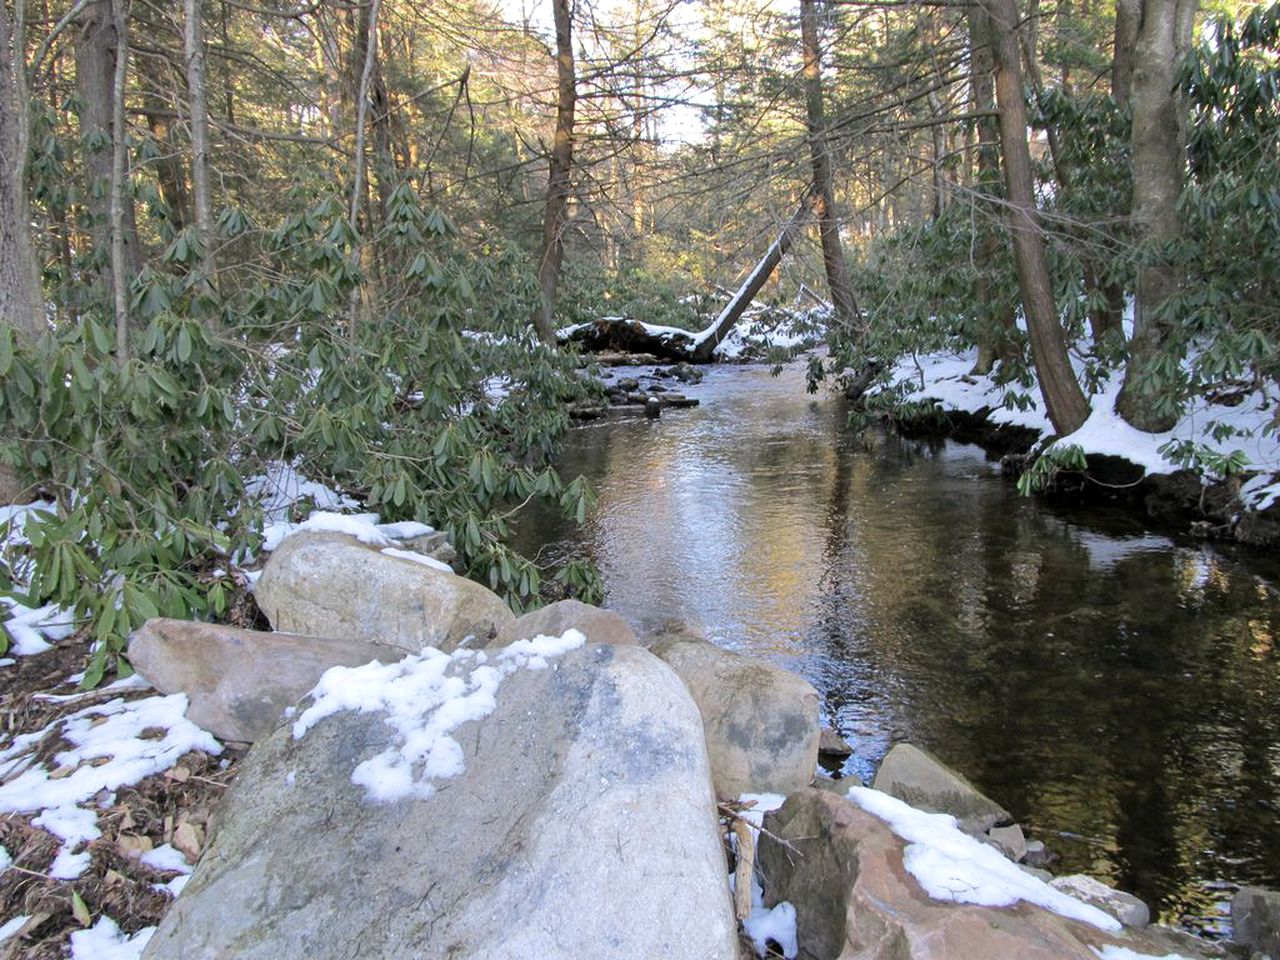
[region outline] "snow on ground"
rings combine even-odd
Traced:
[[[0,812],[36,814],[32,822],[64,841],[49,872],[56,879],[75,879],[87,868],[90,854],[80,848],[101,836],[95,807],[112,803],[112,791],[168,769],[193,749],[216,755],[223,749],[215,738],[186,719],[187,698],[183,693],[132,700],[117,699],[91,705],[58,719],[39,732],[16,736],[12,744],[0,751]],[[55,754],[47,766],[37,756],[38,747],[52,734],[71,745]]]
[[[0,926],[0,945],[20,930],[25,923],[30,919],[29,915],[17,915]]]
[[[412,551],[391,547],[382,548],[381,553],[392,557],[406,560],[451,574],[455,573],[451,566],[435,558]]]
[[[335,666],[325,673],[311,693],[314,702],[293,722],[293,737],[300,740],[319,720],[342,711],[383,714],[384,722],[397,732],[399,742],[360,764],[351,773],[352,782],[364,788],[369,801],[387,803],[410,797],[425,799],[435,794],[434,780],[456,777],[465,771],[463,749],[450,733],[462,724],[485,717],[496,708],[498,690],[505,678],[519,669],[544,670],[551,659],[585,644],[585,636],[572,628],[559,637],[543,636],[517,641],[491,657],[483,651],[460,649],[449,655],[431,647],[389,665],[376,661],[355,668]]]
[[[1113,945],[1109,945],[1101,948],[1090,948],[1103,960],[1192,960],[1184,955],[1171,953],[1163,956],[1157,956],[1139,953],[1127,948]]]
[[[293,505],[307,499],[319,510],[355,509],[360,505],[351,498],[337,492],[323,484],[308,480],[292,465],[278,461],[269,466],[265,474],[245,480],[245,490],[248,495],[260,501],[265,523],[270,524],[287,520]]]
[[[992,847],[982,843],[959,830],[954,817],[920,811],[887,794],[864,787],[855,787],[848,790],[847,797],[863,809],[885,821],[893,831],[908,844],[904,851],[904,865],[932,899],[997,907],[1009,906],[1020,900],[1035,904],[1066,917],[1087,923],[1107,932],[1120,932],[1121,926],[1117,920],[1104,912],[1067,895],[1022,870]]]
[[[1157,475],[1178,471],[1180,465],[1167,459],[1159,450],[1166,443],[1188,441],[1224,456],[1240,450],[1248,459],[1248,470],[1262,472],[1242,487],[1242,501],[1261,510],[1280,499],[1280,483],[1274,475],[1280,472],[1280,433],[1266,430],[1273,420],[1275,399],[1254,391],[1235,407],[1212,403],[1205,397],[1194,398],[1173,430],[1152,434],[1133,429],[1114,410],[1123,380],[1114,372],[1090,399],[1093,413],[1076,432],[1056,440],[1053,447],[1080,446],[1085,453],[1121,457]],[[941,407],[972,413],[990,409],[989,420],[995,424],[1029,427],[1048,437],[1053,432],[1036,385],[1024,392],[1032,404],[1025,410],[1003,405],[1011,385],[996,384],[991,377],[970,375],[976,358],[976,350],[903,358],[895,367],[893,379],[913,385],[903,399],[910,401],[936,401]],[[1231,432],[1220,440],[1213,436],[1215,429]],[[1079,377],[1083,368],[1078,358],[1072,357]]]
[[[763,890],[758,878],[753,876],[751,912],[743,922],[744,929],[751,938],[756,951],[761,956],[767,956],[767,944],[770,939],[782,947],[784,956],[790,960],[798,955],[798,942],[795,907],[789,902],[783,901],[770,908],[764,905]],[[750,824],[754,838],[758,841],[759,831],[766,813],[781,807],[785,800],[784,795],[769,793],[750,793],[739,796],[740,803],[754,805],[740,811],[739,816]],[[735,881],[735,875],[730,873],[731,891]],[[736,852],[736,837],[730,838]]]
[[[71,933],[71,960],[138,960],[143,950],[157,929],[153,927],[144,928],[131,936],[123,933],[112,919],[104,915],[100,917],[93,927]]]

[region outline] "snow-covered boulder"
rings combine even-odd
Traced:
[[[270,557],[255,588],[255,599],[276,630],[309,635],[356,639],[389,645],[414,654],[428,645],[449,652],[471,636],[480,647],[515,617],[503,601],[482,585],[451,573],[442,563],[380,542],[363,542],[355,536],[334,532],[304,530],[285,539]]]
[[[586,646],[574,630],[559,638],[519,642],[501,651],[426,651],[393,664],[331,670],[293,720],[251,750],[225,804],[221,825],[191,880],[155,934],[143,958],[171,960],[233,956],[241,960],[464,957],[473,960],[687,957],[735,960],[737,939],[699,714],[678,679],[640,646]]]
[[[927,751],[908,743],[901,743],[894,746],[884,758],[872,783],[873,788],[926,811],[954,815],[963,830],[974,835],[986,833],[991,827],[1012,822],[1012,817],[1004,808],[981,793],[965,778],[948,767]]]
[[[638,644],[637,636],[618,613],[572,599],[565,599],[534,610],[503,626],[489,645],[490,649],[508,646],[515,641],[540,636],[559,636],[569,629],[575,629],[582,633],[590,643],[613,644]]]
[[[875,791],[856,787],[850,794],[860,795],[891,819],[829,792],[810,788],[790,795],[780,809],[765,815],[757,862],[765,883],[765,904],[788,902],[795,907],[800,956],[820,960],[956,960],[1015,958],[1022,960],[1092,960],[1140,956],[1187,957],[1203,955],[1164,938],[1159,931],[1125,933],[1112,917],[1069,897],[1026,873],[988,846],[956,829],[952,818],[924,813]]]
[[[816,769],[820,736],[818,694],[811,684],[795,674],[722,648],[703,640],[677,636],[656,640],[649,648],[680,676],[701,712],[716,790],[720,796],[735,797],[745,793],[786,793],[811,784]]]
[[[186,717],[223,740],[252,742],[268,734],[280,723],[284,710],[306,694],[331,666],[357,666],[378,658],[385,662],[399,660],[404,652],[394,647],[355,640],[299,636],[294,634],[244,630],[222,625],[158,618],[147,621],[130,639],[127,657],[136,671],[164,694],[185,693],[190,702]]]

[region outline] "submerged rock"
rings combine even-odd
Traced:
[[[995,825],[1012,823],[1012,816],[1002,807],[982,794],[966,779],[926,751],[906,742],[894,746],[885,757],[872,783],[873,788],[897,798],[912,806],[931,812],[949,814],[957,819],[962,830],[973,835],[984,834]]]
[[[824,757],[839,759],[847,758],[852,755],[853,749],[835,730],[829,727],[823,726],[820,730],[819,754]]]
[[[482,585],[421,562],[384,552],[385,547],[360,543],[355,537],[339,533],[304,532],[291,535],[272,553],[255,588],[255,599],[276,630],[305,634],[357,639],[386,644],[414,654],[428,645],[449,652],[470,636],[482,645],[515,617],[505,603]]]
[[[334,666],[357,666],[373,660],[394,661],[403,657],[403,651],[383,644],[238,629],[221,625],[157,618],[148,621],[129,639],[128,658],[135,670],[164,694],[185,693],[189,699],[188,719],[222,739],[250,743],[270,733],[280,722],[283,712],[311,689],[325,671]]]
[[[679,675],[700,710],[717,793],[728,798],[751,792],[785,793],[811,784],[816,770],[819,736],[819,695],[812,685],[797,675],[697,639],[676,636],[655,641],[649,648]]]
[[[398,958],[487,960],[676,957],[735,960],[736,933],[699,715],[679,680],[651,654],[636,646],[587,646],[551,658],[530,656],[513,671],[505,653],[457,652],[443,674],[461,690],[482,691],[493,670],[506,671],[487,715],[453,726],[448,750],[442,742],[381,802],[369,798],[370,785],[397,786],[381,756],[409,749],[387,710],[345,710],[320,717],[298,739],[292,726],[282,727],[250,752],[227,800],[222,822],[197,870],[143,953],[148,960],[235,957],[239,960]],[[464,693],[447,701],[457,720],[485,704]],[[413,730],[415,737],[429,737],[442,721],[438,711]],[[390,779],[352,779],[359,769],[386,770]]]

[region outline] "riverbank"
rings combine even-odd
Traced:
[[[1265,548],[1280,543],[1280,437],[1272,427],[1278,402],[1265,385],[1241,385],[1239,389],[1193,400],[1173,430],[1149,435],[1126,425],[1113,408],[1121,384],[1115,373],[1099,381],[1091,401],[1094,413],[1076,433],[1055,439],[1034,383],[1028,388],[972,373],[977,351],[906,358],[897,364],[892,380],[900,386],[900,404],[889,416],[896,427],[908,436],[945,436],[979,445],[1002,460],[1005,474],[1016,479],[1030,471],[1036,490],[1047,497],[1117,501],[1163,529]]]

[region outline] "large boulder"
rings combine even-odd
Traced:
[[[534,610],[501,627],[496,636],[489,644],[490,648],[505,647],[518,640],[544,636],[559,636],[569,629],[575,629],[582,633],[590,643],[614,644],[638,644],[637,637],[625,620],[615,612],[590,605],[574,599],[565,599]]]
[[[888,752],[877,771],[871,787],[925,811],[948,814],[956,818],[961,829],[973,835],[983,834],[998,824],[1009,824],[1013,818],[1003,807],[986,797],[964,777],[949,768],[927,751],[907,743],[899,743]]]
[[[1270,957],[1280,958],[1280,892],[1253,886],[1245,886],[1240,889],[1232,900],[1231,909],[1234,940]]]
[[[1001,908],[931,898],[908,870],[904,858],[905,844],[884,821],[847,800],[822,790],[808,789],[792,794],[780,809],[765,815],[757,861],[764,883],[766,904],[789,902],[795,907],[800,959],[809,960],[1097,960],[1103,946],[1123,946],[1139,954],[1168,955],[1172,950],[1156,931],[1121,936],[1057,914],[1023,899]],[[1002,860],[1010,871],[1019,869]]]
[[[232,789],[210,847],[143,955],[150,960],[240,959],[465,958],[472,960],[680,957],[735,960],[736,930],[698,711],[674,674],[644,650],[633,646],[583,646],[552,658],[535,641],[493,655],[469,650],[407,658],[395,665],[329,673],[294,721],[253,747]]]
[[[413,554],[374,544],[366,544],[347,534],[323,532],[301,532],[288,537],[271,555],[255,588],[255,599],[276,630],[312,635],[325,635],[386,644],[414,654],[428,645],[449,652],[471,637],[473,646],[482,646],[515,617],[495,594],[477,583],[412,559]]]
[[[721,796],[736,797],[743,793],[787,793],[812,783],[817,765],[819,738],[819,695],[812,685],[795,674],[703,641],[682,636],[656,640],[649,649],[663,660],[680,676],[701,712],[716,791]]]
[[[279,723],[284,710],[308,692],[331,666],[356,666],[377,659],[387,662],[399,660],[404,652],[390,645],[240,629],[221,625],[157,618],[149,620],[129,639],[128,658],[135,670],[164,694],[185,693],[190,701],[186,717],[223,740],[251,742],[270,733]]]

